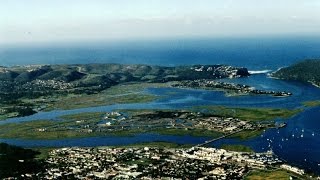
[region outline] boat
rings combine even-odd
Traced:
[[[276,126],[276,128],[282,128],[286,126],[288,124],[284,123],[277,123]]]

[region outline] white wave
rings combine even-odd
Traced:
[[[265,74],[270,72],[273,70],[255,70],[257,71],[254,70],[252,71],[247,71],[251,74]]]

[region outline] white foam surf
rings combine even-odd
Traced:
[[[255,70],[251,71],[247,71],[251,74],[265,74],[270,72],[273,70]]]

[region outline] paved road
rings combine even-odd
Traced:
[[[199,144],[193,147],[198,147],[203,146],[207,144],[209,144],[216,141],[232,135],[240,132],[244,130],[240,130],[235,132],[234,132],[224,135],[220,137],[216,138],[206,141],[203,143]]]

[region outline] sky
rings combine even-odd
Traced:
[[[46,42],[61,42],[84,41],[130,39],[139,39],[193,37],[230,37],[276,35],[318,35],[320,32],[320,0],[267,0],[263,1],[253,0],[0,0],[0,44]]]

